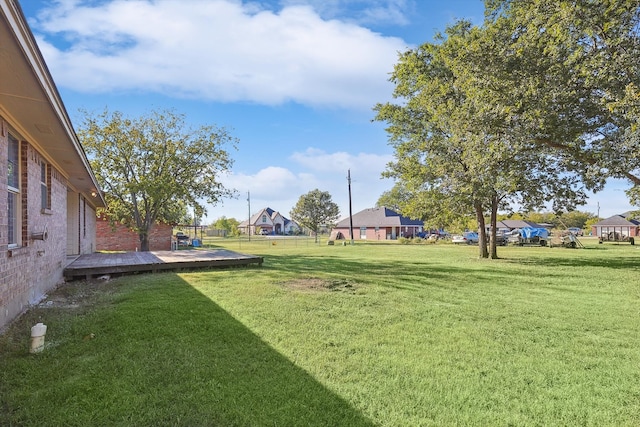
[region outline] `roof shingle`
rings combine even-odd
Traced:
[[[363,227],[386,227],[409,226],[423,226],[423,221],[409,218],[402,215],[386,207],[377,207],[363,210],[353,215],[353,226],[358,228]],[[342,228],[349,227],[350,225],[349,217],[339,221],[335,228]]]

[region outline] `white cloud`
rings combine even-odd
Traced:
[[[386,166],[393,158],[391,155],[386,155],[367,153],[359,153],[355,155],[345,152],[326,153],[323,150],[311,147],[304,152],[295,152],[290,159],[312,170],[323,172],[342,172],[346,173],[347,170],[357,171],[368,176],[376,174],[379,177],[384,170]]]
[[[300,173],[296,174],[289,170],[281,167],[270,166],[260,170],[253,175],[240,173],[239,174],[233,173],[221,177],[221,181],[225,187],[235,189],[244,195],[249,191],[254,197],[271,200],[275,202],[286,199],[291,194],[302,194],[308,191],[308,188],[320,184],[313,175],[305,173]]]
[[[406,43],[397,38],[385,37],[356,24],[337,20],[325,20],[309,5],[289,5],[276,12],[258,7],[256,3],[243,3],[231,0],[171,0],[161,1],[139,0],[114,0],[98,4],[85,2],[63,1],[43,11],[32,25],[39,37],[39,44],[58,85],[88,93],[104,93],[114,91],[142,91],[163,93],[173,96],[229,102],[246,101],[274,105],[289,101],[310,105],[368,109],[375,103],[390,96],[392,89],[387,77],[397,59],[397,53],[406,48]]]

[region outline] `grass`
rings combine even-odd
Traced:
[[[73,282],[51,296],[53,303],[33,308],[0,337],[0,425],[213,425],[230,426],[295,425],[342,426],[543,425],[640,426],[640,297],[638,248],[628,245],[598,245],[592,242],[583,250],[508,247],[499,249],[500,261],[477,260],[476,248],[466,246],[365,244],[332,246],[255,239],[252,243],[222,240],[216,244],[265,257],[264,267],[131,276],[102,283]],[[30,326],[40,321],[48,325],[47,348],[37,356],[28,353]]]

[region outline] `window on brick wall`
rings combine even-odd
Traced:
[[[18,247],[21,243],[21,217],[20,170],[19,154],[20,145],[18,140],[9,133],[8,160],[8,213],[7,211],[8,227],[7,234],[9,247]]]
[[[41,207],[43,210],[47,210],[51,209],[51,166],[42,160],[41,165],[40,181],[41,193]]]

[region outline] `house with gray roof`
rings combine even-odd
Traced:
[[[250,234],[254,235],[259,233],[264,234],[276,235],[291,234],[298,232],[300,228],[296,222],[288,218],[284,217],[281,213],[270,208],[266,207],[251,216],[249,220],[242,221],[238,226],[239,231],[244,234]]]
[[[412,237],[423,231],[424,225],[423,221],[409,218],[398,213],[386,207],[378,207],[363,210],[352,216],[353,221],[353,240],[394,240],[400,237]],[[350,230],[351,222],[349,216],[336,224],[336,227],[332,230],[331,237],[332,240],[342,237],[346,239],[350,239]]]
[[[634,242],[636,237],[640,236],[640,221],[630,212],[625,212],[625,213],[612,216],[600,221],[592,226],[592,235],[599,237],[600,241],[630,241]]]

